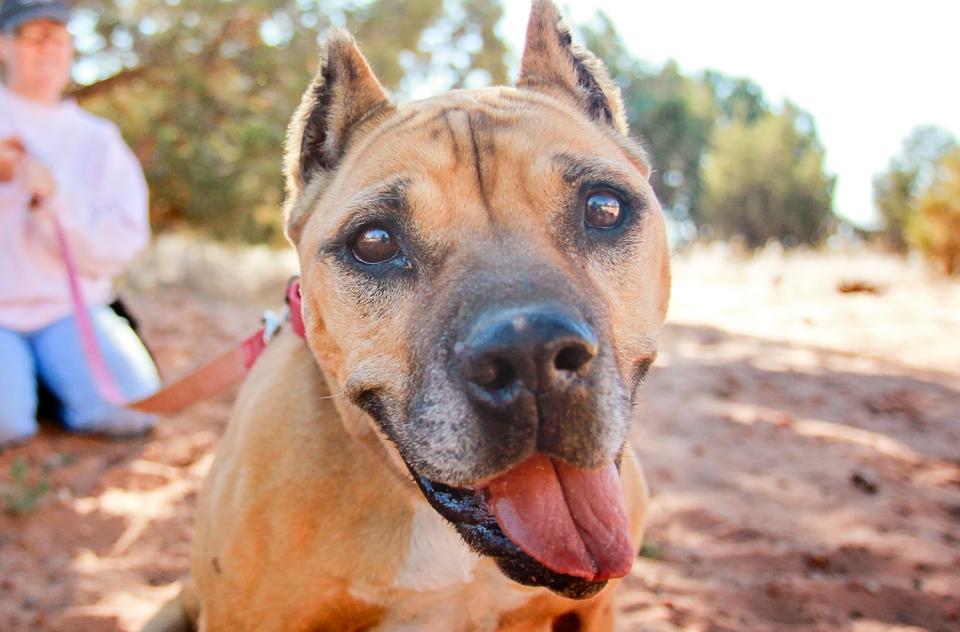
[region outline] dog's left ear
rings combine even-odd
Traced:
[[[574,43],[569,29],[552,0],[533,0],[528,26],[526,42],[521,64],[521,71],[517,86],[567,100],[571,99],[596,123],[608,126],[624,134],[629,133],[619,87],[611,80],[601,61],[589,51]]]
[[[316,179],[327,177],[336,170],[351,144],[373,128],[395,109],[350,34],[340,29],[330,29],[321,48],[319,70],[304,94],[299,107],[290,122],[286,142],[285,171],[287,180],[286,223],[287,233],[296,244],[308,210],[297,203],[303,190]]]

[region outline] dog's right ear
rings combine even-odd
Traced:
[[[285,221],[287,234],[294,243],[298,243],[308,209],[297,203],[306,187],[321,178],[325,179],[335,171],[351,144],[396,109],[393,105],[349,33],[341,29],[330,29],[321,48],[319,68],[316,75],[304,94],[299,107],[291,120],[287,133],[285,164],[287,195],[285,206]]]

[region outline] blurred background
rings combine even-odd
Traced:
[[[657,363],[647,383],[632,436],[654,493],[647,541],[620,594],[621,630],[960,631],[960,259],[960,82],[955,81],[960,4],[936,1],[847,3],[812,0],[799,5],[742,0],[653,3],[583,0],[560,4],[580,41],[602,58],[622,89],[632,130],[649,148],[655,169],[651,180],[669,220],[675,289]],[[279,302],[279,289],[298,264],[283,237],[281,155],[286,124],[315,68],[318,37],[331,24],[352,30],[381,80],[398,100],[421,98],[452,88],[508,83],[516,75],[529,5],[495,0],[249,1],[211,0],[121,0],[79,2],[70,28],[77,45],[73,95],[82,106],[116,122],[141,162],[150,184],[154,243],[121,282],[121,293],[142,321],[143,332],[168,380],[206,360],[255,327],[261,308]],[[109,443],[67,434],[48,424],[39,440],[0,454],[0,627],[6,630],[134,630],[169,595],[187,567],[192,506],[232,403],[232,392],[171,418],[147,439]]]
[[[632,130],[645,140],[655,160],[654,188],[672,220],[673,243],[682,244],[701,238],[738,238],[750,249],[774,239],[789,247],[866,239],[901,253],[913,248],[929,255],[946,273],[956,271],[958,151],[960,86],[949,79],[954,53],[950,30],[960,11],[940,2],[920,2],[907,14],[892,3],[879,3],[871,10],[821,1],[790,11],[744,0],[719,7],[691,1],[659,6],[591,1],[567,8],[581,40],[600,56],[623,88]],[[151,184],[153,223],[158,232],[185,227],[212,238],[276,245],[283,242],[277,210],[282,190],[278,166],[286,122],[314,68],[318,33],[334,24],[354,31],[382,82],[401,100],[426,96],[446,89],[506,83],[516,70],[527,11],[526,3],[503,4],[495,0],[383,0],[368,2],[157,2],[82,3],[71,27],[78,45],[75,96],[83,106],[117,121],[143,164]]]

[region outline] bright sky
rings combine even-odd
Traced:
[[[812,114],[826,150],[827,169],[838,176],[834,210],[860,224],[876,222],[872,199],[872,176],[885,169],[907,135],[918,125],[933,124],[947,129],[960,139],[960,6],[956,0],[926,0],[894,1],[811,0],[789,3],[766,0],[671,0],[659,2],[644,0],[558,0],[571,24],[588,22],[598,8],[610,15],[631,50],[641,59],[658,65],[673,57],[687,73],[712,68],[729,75],[749,77],[758,83],[775,106],[787,98]],[[508,0],[503,35],[518,53],[524,36],[529,3],[517,0]]]

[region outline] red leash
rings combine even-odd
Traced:
[[[295,333],[305,338],[301,301],[299,277],[294,277],[287,286],[285,318],[279,318],[268,312],[264,318],[264,326],[242,341],[239,346],[224,353],[212,361],[145,398],[130,402],[125,400],[103,357],[82,294],[75,261],[62,227],[57,217],[50,213],[59,246],[66,270],[74,313],[86,362],[99,395],[106,401],[114,405],[150,413],[174,413],[198,401],[214,396],[226,388],[242,380],[273,336],[284,322],[288,322]]]

